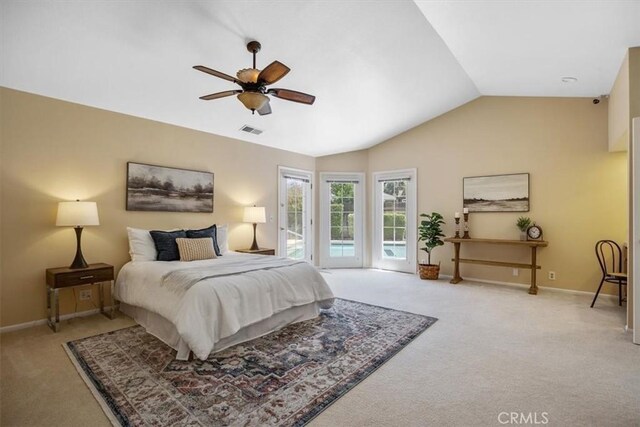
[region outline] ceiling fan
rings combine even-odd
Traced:
[[[278,81],[287,74],[290,70],[287,66],[278,61],[274,61],[262,70],[256,69],[256,54],[261,50],[261,44],[256,41],[252,41],[247,44],[247,50],[253,54],[253,67],[239,70],[234,77],[201,65],[197,65],[192,68],[238,84],[243,90],[229,90],[199,97],[203,100],[212,100],[234,95],[254,114],[256,110],[261,115],[271,114],[270,99],[267,95],[271,95],[281,99],[310,105],[314,103],[315,96],[287,89],[266,87]]]

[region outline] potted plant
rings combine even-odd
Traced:
[[[418,230],[419,235],[418,242],[424,242],[424,247],[419,248],[427,253],[427,264],[419,263],[419,270],[420,278],[423,279],[437,280],[439,276],[440,264],[437,265],[431,264],[431,252],[435,247],[444,245],[444,241],[440,238],[445,236],[442,231],[442,225],[446,223],[443,220],[443,216],[436,212],[429,214],[421,214],[420,217],[424,217],[425,219],[421,221]]]
[[[516,225],[520,231],[520,240],[524,242],[527,238],[526,233],[528,228],[532,223],[530,218],[521,216],[517,220]]]

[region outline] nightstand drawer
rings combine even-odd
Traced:
[[[56,288],[81,285],[82,284],[87,284],[108,281],[110,281],[114,279],[113,267],[106,267],[108,268],[96,269],[91,269],[79,271],[67,272],[63,274],[47,275],[47,283],[52,287]]]

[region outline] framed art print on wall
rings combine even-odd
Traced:
[[[210,172],[198,171],[130,162],[129,162],[127,162],[127,184],[126,207],[127,211],[155,211],[178,212],[197,212],[212,213],[214,196],[214,174]]]
[[[463,207],[469,209],[469,212],[527,212],[530,210],[529,201],[530,178],[529,173],[520,173],[518,174],[492,175],[490,176],[468,177],[463,178]]]

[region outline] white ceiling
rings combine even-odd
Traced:
[[[2,85],[12,88],[311,155],[321,155],[369,147],[469,101],[479,95],[473,83],[412,1],[198,1],[185,2],[115,1],[6,1],[2,1]],[[237,70],[251,66],[251,56],[245,46],[253,38],[263,44],[257,60],[259,69],[277,58],[293,70],[274,86],[311,93],[317,97],[313,107],[272,98],[272,114],[267,116],[251,115],[235,97],[203,102],[198,96],[234,88],[234,84],[191,69],[193,65],[200,64],[234,75]],[[257,136],[238,131],[244,123],[264,130],[263,135]]]
[[[609,93],[628,47],[640,46],[640,0],[501,0],[487,1],[415,0],[428,20],[442,38],[483,95],[524,96],[594,97]],[[567,84],[560,81],[565,75],[577,78],[577,83]]]
[[[311,155],[321,155],[367,148],[482,95],[593,96],[609,92],[627,47],[640,45],[640,1],[416,1],[405,0],[301,1],[190,1],[182,2],[120,1],[34,1],[3,0],[0,4],[1,65],[0,84],[7,87]],[[231,74],[252,64],[244,45],[253,38],[263,43],[258,58],[259,69],[277,58],[293,70],[275,86],[311,93],[318,98],[312,107],[272,98],[272,116],[252,116],[235,97],[201,102],[197,96],[235,88],[233,84],[191,69],[197,63]],[[266,131],[258,137],[237,130],[245,123]],[[569,86],[560,82],[561,76],[576,76],[580,81]]]

